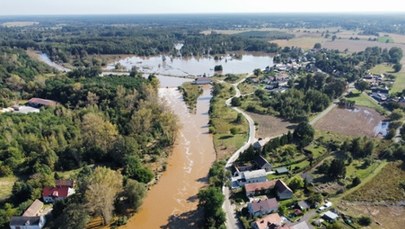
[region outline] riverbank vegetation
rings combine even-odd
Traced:
[[[7,225],[11,216],[21,214],[35,199],[40,198],[44,186],[52,186],[59,173],[69,174],[69,171],[81,171],[67,178],[77,180],[77,194],[64,203],[59,203],[56,207],[59,214],[54,214],[50,225],[66,225],[66,228],[82,228],[91,217],[102,216],[104,226],[115,220],[117,215],[126,215],[134,212],[139,206],[145,191],[145,185],[151,183],[156,175],[164,169],[164,162],[175,139],[177,128],[177,120],[173,113],[160,102],[157,93],[158,81],[153,75],[146,79],[141,76],[113,76],[106,78],[84,75],[72,77],[69,75],[59,74],[55,76],[49,68],[30,59],[24,52],[17,49],[2,49],[0,65],[2,85],[2,107],[14,104],[19,104],[22,100],[37,97],[58,101],[55,107],[41,108],[39,113],[22,114],[10,113],[0,113],[0,179],[7,177],[17,177],[12,185],[2,181],[2,192],[8,190],[12,186],[12,193],[2,193],[1,210],[6,207],[9,211],[0,211],[0,226]],[[105,202],[99,202],[94,196],[106,196]],[[105,188],[92,188],[104,184]],[[95,191],[100,193],[89,193]]]
[[[226,100],[232,97],[235,92],[233,86],[225,83],[214,83],[212,91],[213,97],[211,101],[210,110],[210,131],[213,135],[215,148],[217,153],[217,158],[223,159],[232,154],[243,145],[247,138],[248,130],[248,124],[241,114],[239,114],[225,104]]]
[[[178,88],[181,92],[183,96],[183,99],[187,106],[190,112],[195,112],[197,101],[198,97],[203,93],[203,90],[201,86],[186,82],[187,83],[182,83],[184,84],[178,87]]]

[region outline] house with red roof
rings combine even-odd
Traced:
[[[39,98],[31,98],[27,103],[27,105],[32,107],[39,108],[44,106],[47,107],[53,107],[57,105],[58,103],[56,101],[50,100]]]
[[[252,223],[252,228],[257,229],[280,229],[284,227],[282,227],[283,221],[279,214],[277,213],[273,213],[271,214],[266,216],[260,219],[259,219]]]
[[[268,181],[256,183],[251,183],[245,184],[245,190],[247,198],[259,195],[265,195],[270,193],[274,188],[276,184],[276,180],[271,180],[273,181]]]
[[[60,181],[56,181],[58,182],[54,182],[58,185],[55,187],[44,187],[42,193],[42,197],[45,203],[52,203],[56,201],[65,199],[75,193],[75,190],[71,187],[73,187],[73,182]]]

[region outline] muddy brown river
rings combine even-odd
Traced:
[[[136,228],[143,229],[166,228],[196,228],[196,220],[202,219],[195,214],[201,214],[196,211],[198,200],[196,196],[200,188],[206,184],[206,178],[210,167],[216,158],[213,144],[212,137],[208,132],[208,118],[209,102],[211,97],[210,93],[210,89],[206,87],[202,96],[198,99],[196,115],[189,113],[180,93],[174,88],[160,88],[159,93],[160,97],[166,100],[168,104],[179,118],[181,126],[172,154],[169,158],[167,169],[160,178],[157,184],[151,187],[147,195],[139,212],[129,220],[127,225],[121,228]]]

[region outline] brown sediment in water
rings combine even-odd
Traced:
[[[209,169],[215,159],[215,152],[213,144],[212,137],[208,132],[208,118],[209,102],[211,97],[209,88],[204,88],[204,94],[198,99],[196,113],[190,114],[184,102],[180,93],[174,88],[162,88],[159,92],[160,96],[167,101],[168,104],[179,118],[181,127],[173,149],[173,154],[169,157],[167,169],[162,175],[156,185],[152,186],[147,195],[139,212],[134,215],[123,228],[138,228],[142,229],[167,228],[196,228],[201,220],[200,213],[196,211],[198,202],[197,195],[199,189],[205,185]]]

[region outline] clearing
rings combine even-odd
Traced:
[[[377,136],[376,129],[385,118],[374,110],[369,108],[363,107],[357,107],[353,110],[347,109],[342,109],[336,107],[327,114],[314,125],[315,128],[320,130],[340,133],[341,134],[352,136],[366,136],[373,137]]]
[[[383,114],[386,112],[384,108],[375,100],[365,93],[363,92],[362,94],[360,91],[354,90],[350,93],[352,94],[347,95],[346,98],[347,100],[354,101],[356,106],[359,106],[371,108],[377,111],[382,114]]]
[[[404,182],[405,172],[403,163],[388,163],[381,171],[380,173],[371,180],[349,195],[344,198],[345,200],[354,201],[361,201],[370,202],[370,200],[374,202],[384,201],[393,202],[397,201],[401,201],[405,199],[405,190],[401,186],[401,182]]]
[[[15,176],[10,176],[8,177],[4,177],[0,178],[0,201],[5,199],[12,195],[12,190],[13,186],[17,179]]]
[[[297,125],[292,123],[273,116],[267,115],[263,115],[250,112],[246,112],[258,125],[258,130],[256,133],[256,138],[260,138],[275,137],[286,133],[289,131],[293,131]]]

